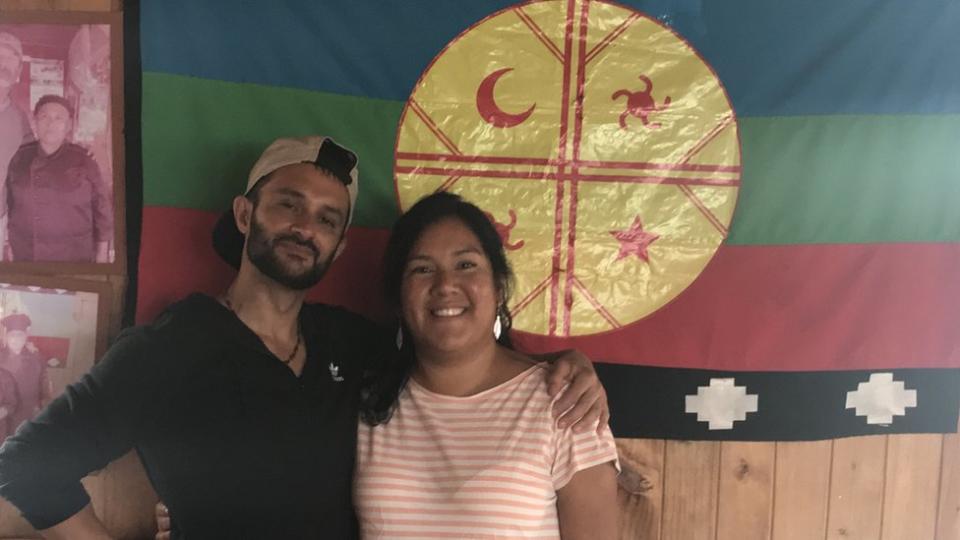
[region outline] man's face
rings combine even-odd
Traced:
[[[9,330],[6,332],[5,339],[6,345],[9,350],[15,354],[19,354],[23,349],[26,343],[27,337],[27,332],[20,330]]]
[[[333,260],[344,247],[343,235],[349,208],[349,199],[346,187],[337,179],[319,171],[312,164],[297,164],[284,167],[274,172],[260,190],[253,207],[247,234],[246,253],[251,262],[265,275],[290,289],[305,290],[319,282]]]
[[[63,143],[71,128],[71,121],[70,114],[66,107],[59,103],[50,102],[42,106],[37,112],[35,117],[37,134],[37,138],[42,144],[48,148],[59,148]]]
[[[0,90],[4,89],[8,89],[14,85],[17,81],[19,76],[21,65],[21,58],[14,50],[6,46],[0,45]]]

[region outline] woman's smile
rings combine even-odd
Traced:
[[[480,242],[470,229],[457,219],[445,219],[425,229],[411,251],[402,280],[401,304],[405,320],[419,352],[439,352],[450,353],[466,351],[493,339],[492,331],[499,295],[493,276],[491,265],[484,253]]]

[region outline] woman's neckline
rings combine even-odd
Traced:
[[[487,396],[519,383],[527,377],[533,372],[544,368],[544,363],[540,362],[535,364],[506,380],[491,387],[470,395],[462,396],[441,393],[429,389],[424,386],[411,377],[408,382],[411,391],[415,391],[430,397],[447,400],[456,401],[466,401],[473,400]]]

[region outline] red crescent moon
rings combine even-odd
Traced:
[[[487,122],[496,127],[504,128],[513,127],[525,121],[533,111],[536,104],[531,105],[529,109],[522,113],[516,114],[507,113],[498,107],[494,100],[493,94],[495,86],[500,77],[514,69],[512,68],[503,68],[488,75],[481,83],[477,91],[476,100],[477,109],[481,117]]]

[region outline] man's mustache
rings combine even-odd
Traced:
[[[293,234],[278,235],[274,240],[274,246],[280,242],[285,241],[290,242],[309,249],[313,252],[315,258],[320,256],[316,247],[309,241]]]

